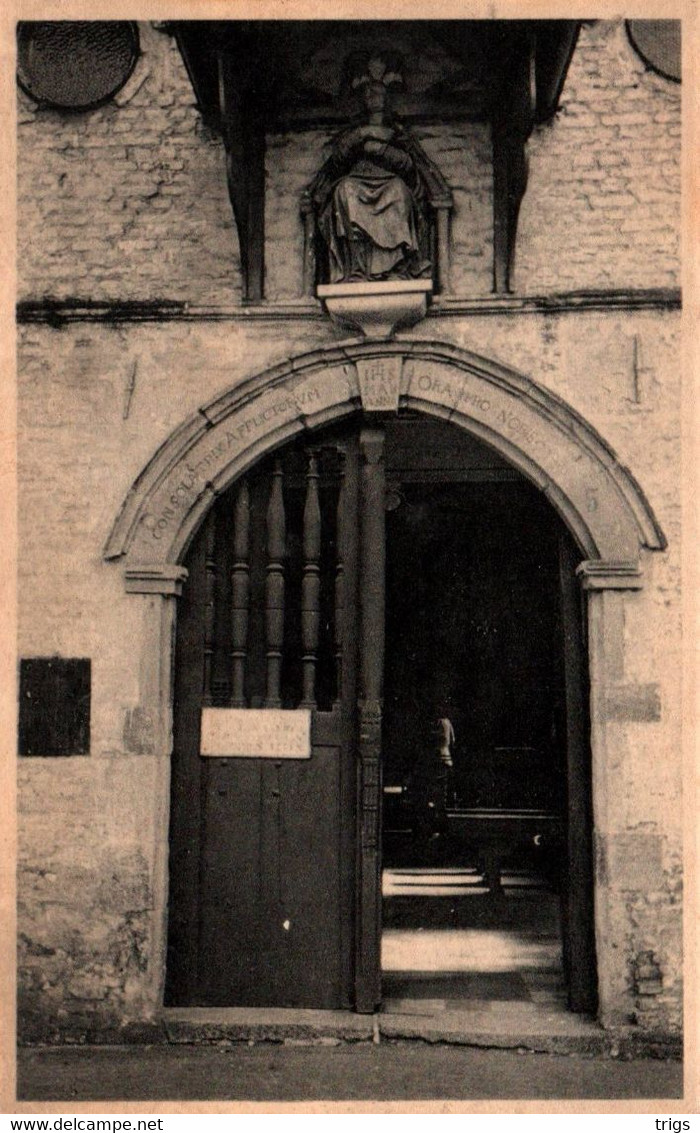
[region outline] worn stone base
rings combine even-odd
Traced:
[[[443,1014],[442,1018],[383,1014],[361,1015],[352,1012],[298,1009],[248,1008],[166,1008],[158,1019],[114,1025],[74,1017],[19,1031],[19,1046],[87,1045],[228,1045],[238,1043],[299,1043],[314,1045],[335,1045],[346,1042],[414,1040],[429,1043],[615,1058],[627,1060],[648,1058],[681,1061],[684,1047],[680,1036],[667,1033],[638,1033],[634,1027],[605,1032],[593,1020],[570,1015],[549,1030],[511,1024],[484,1026],[476,1012]]]
[[[321,1042],[328,1039],[344,1041],[357,1041],[373,1039],[373,1016],[343,1011],[329,1011],[305,1009],[249,1008],[190,1008],[164,1010],[162,1017],[162,1025],[167,1041],[173,1043],[200,1043],[225,1041],[246,1042],[278,1042],[288,1040],[313,1040]]]

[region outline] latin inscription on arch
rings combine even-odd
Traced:
[[[413,343],[402,350],[399,343],[382,344],[381,350],[347,346],[291,360],[287,373],[271,389],[262,375],[252,396],[235,389],[204,408],[155,458],[149,480],[130,506],[134,518],[117,524],[106,557],[116,557],[128,550],[133,563],[175,561],[187,536],[189,516],[206,507],[207,491],[219,491],[267,450],[302,431],[348,416],[362,407],[369,412],[394,412],[402,406],[418,409],[476,433],[547,492],[565,514],[588,556],[631,562],[638,557],[640,541],[638,517],[648,515],[643,498],[634,504],[636,487],[626,482],[624,470],[586,424],[545,390],[508,371],[466,354],[464,361],[450,357],[461,352],[435,344]],[[660,545],[651,517],[643,530],[649,546]]]
[[[486,427],[491,433],[507,441],[546,474],[546,480],[576,503],[578,514],[588,517],[598,511],[601,492],[610,493],[611,487],[602,477],[602,467],[569,432],[558,428],[554,437],[552,423],[519,393],[485,381],[480,375],[428,359],[424,360],[407,360],[404,369],[404,388],[411,403],[424,401],[427,406],[441,404],[447,411],[447,418],[459,424],[460,418],[466,418]],[[615,508],[620,502],[614,499]]]
[[[443,364],[427,361],[423,362],[408,362],[406,368],[408,375],[407,394],[425,401],[442,404],[453,412],[473,417],[511,437],[516,443],[520,440],[530,444],[537,444],[537,438],[524,413],[513,407],[514,396],[496,388],[485,394],[483,380],[467,372],[448,367]]]
[[[166,536],[181,514],[189,509],[213,476],[258,439],[273,430],[275,426],[299,419],[302,414],[321,402],[321,393],[318,385],[309,385],[290,394],[279,391],[260,397],[248,411],[236,416],[236,420],[228,419],[208,432],[178,470],[176,475],[169,478],[159,492],[153,506],[142,518],[143,527],[153,541],[158,542]]]

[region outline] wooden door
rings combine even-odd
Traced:
[[[186,557],[189,576],[178,613],[171,806],[169,938],[166,1001],[170,1004],[351,1007],[355,1001],[357,930],[358,780],[356,641],[359,443],[356,435],[334,436],[313,444],[294,444],[260,466],[218,500]],[[311,755],[308,759],[202,757],[200,725],[203,710],[210,706],[249,709],[306,709],[311,711]]]
[[[576,569],[581,557],[568,533],[561,529],[559,540],[560,622],[565,696],[564,711],[567,763],[567,851],[562,893],[563,952],[570,1010],[595,1014],[597,1007],[597,980],[594,925],[593,830],[588,674],[586,660],[587,653],[586,622]]]

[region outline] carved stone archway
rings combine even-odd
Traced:
[[[203,406],[171,435],[135,482],[116,521],[105,550],[106,560],[125,558],[128,578],[138,566],[162,567],[179,563],[194,531],[216,496],[261,456],[297,434],[346,417],[360,410],[383,411],[406,407],[453,422],[482,439],[544,491],[569,526],[588,558],[626,566],[628,574],[638,568],[639,548],[662,549],[664,538],[637,483],[591,426],[557,396],[514,371],[463,350],[440,343],[395,341],[338,346],[299,356],[246,381]]]
[[[369,415],[406,408],[452,422],[487,443],[544,492],[571,530],[581,550],[580,578],[588,599],[592,772],[597,860],[603,862],[615,822],[608,788],[607,719],[609,702],[624,700],[620,642],[625,592],[642,589],[641,551],[664,549],[665,539],[638,484],[600,435],[561,399],[517,372],[453,346],[429,341],[380,341],[340,345],[298,356],[240,384],[206,404],[174,431],[133,484],[105,547],[105,559],[124,563],[126,591],[146,596],[150,612],[141,661],[143,718],[153,721],[153,750],[167,757],[172,745],[171,671],[175,602],[187,573],[180,565],[193,536],[216,497],[255,462],[296,435],[362,412]],[[612,933],[614,881],[603,866],[596,878],[595,911],[601,1020],[609,1026],[624,1022],[629,1013],[629,990],[623,963],[606,944]],[[158,905],[154,931],[164,956],[168,874],[163,857],[155,883]],[[154,1011],[162,1001],[159,975],[145,995]]]

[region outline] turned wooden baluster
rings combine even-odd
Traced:
[[[250,594],[249,536],[250,516],[250,498],[247,482],[243,481],[237,493],[234,512],[233,562],[232,569],[232,693],[231,702],[233,707],[246,707],[245,682]]]
[[[203,704],[210,707],[213,702],[213,669],[214,647],[215,610],[217,570],[215,553],[216,531],[216,517],[213,508],[207,517],[205,531],[205,595],[204,618],[204,656],[203,679]]]
[[[306,495],[303,519],[303,565],[301,615],[303,688],[301,706],[307,708],[315,708],[315,682],[319,637],[320,615],[320,586],[321,518],[318,483],[319,479],[317,456],[311,452],[306,475]]]
[[[266,653],[266,707],[281,707],[281,671],[284,630],[284,596],[285,516],[282,486],[283,474],[281,463],[277,461],[275,465],[266,517],[267,531],[267,570],[265,595]]]
[[[336,557],[334,599],[334,633],[335,685],[335,703],[339,705],[342,695],[343,666],[342,668],[344,631],[345,583],[345,545],[346,535],[345,512],[345,452],[339,452],[340,465],[338,498],[336,514]]]

